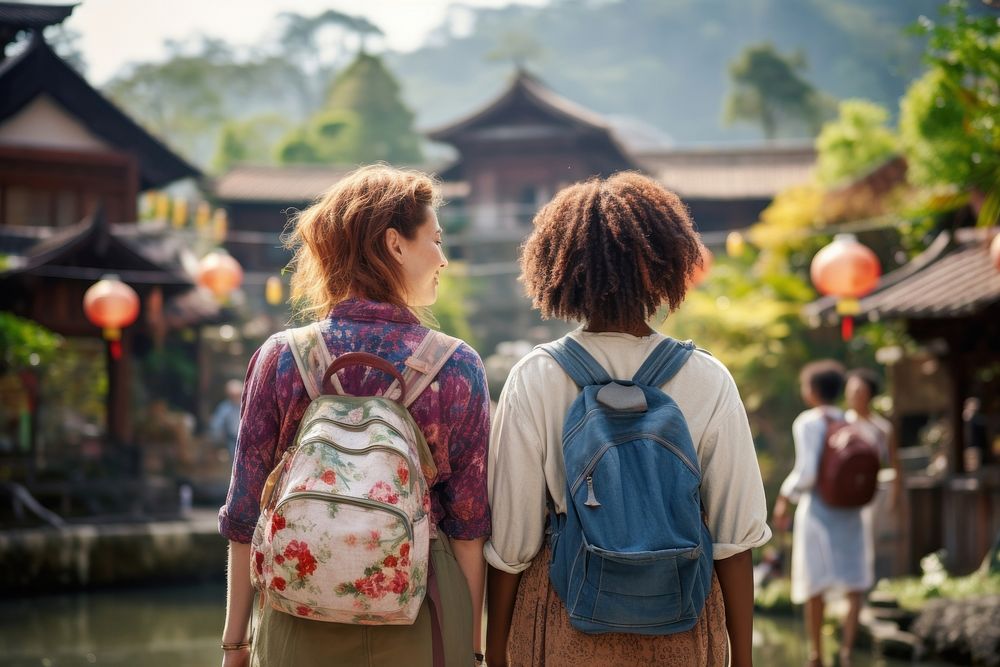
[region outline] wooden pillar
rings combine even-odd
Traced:
[[[110,352],[111,346],[107,345],[108,373],[109,386],[107,404],[107,428],[112,441],[117,444],[131,444],[132,436],[131,409],[131,397],[132,335],[129,330],[122,331],[120,359],[114,359]]]
[[[967,376],[963,358],[957,341],[949,340],[949,354],[945,357],[952,383],[952,394],[950,398],[950,417],[952,441],[952,448],[948,455],[949,472],[956,474],[961,474],[965,472],[964,452],[965,448],[964,433],[963,411],[967,388],[966,384]]]

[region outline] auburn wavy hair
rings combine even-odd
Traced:
[[[371,165],[351,172],[335,184],[310,207],[294,215],[289,224],[292,230],[285,240],[285,246],[293,251],[291,287],[291,301],[294,312],[305,319],[323,319],[331,308],[351,295],[406,306],[401,266],[390,255],[384,239],[386,230],[394,228],[407,239],[413,239],[417,228],[426,221],[428,207],[436,208],[442,203],[437,185],[430,176],[417,171],[397,169],[386,165]]]
[[[543,317],[627,327],[649,320],[663,304],[673,311],[682,303],[696,267],[702,265],[701,243],[686,207],[676,195],[648,177],[632,172],[622,172],[603,180],[596,178],[564,188],[535,216],[533,232],[523,246],[521,257],[521,281]]]

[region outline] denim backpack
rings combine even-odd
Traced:
[[[700,467],[686,421],[674,400],[659,388],[682,367],[694,350],[693,344],[668,339],[659,344],[630,381],[614,380],[576,340],[566,337],[539,347],[552,356],[581,389],[564,422],[562,442],[567,482],[567,514],[550,511],[551,582],[567,610],[572,627],[589,635],[610,632],[662,635],[686,631],[696,624],[709,593],[713,569],[711,537],[704,520],[700,496]]]

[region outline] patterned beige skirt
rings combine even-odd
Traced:
[[[339,624],[299,618],[265,607],[252,646],[251,667],[432,667],[433,661],[430,608],[426,598],[413,625],[367,626]],[[430,554],[437,578],[441,599],[442,629],[446,667],[469,667],[473,662],[471,601],[467,584],[455,558],[449,541],[443,536],[430,542]]]
[[[584,634],[572,628],[565,608],[552,587],[548,576],[549,548],[545,546],[522,577],[518,590],[507,649],[509,667],[615,667],[655,666],[662,667],[724,667],[727,661],[728,645],[723,599],[717,578],[714,573],[710,593],[701,617],[695,627],[686,632],[661,636],[610,633],[597,635]]]

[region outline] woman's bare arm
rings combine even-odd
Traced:
[[[457,562],[467,581],[472,602],[473,624],[473,647],[475,652],[482,653],[482,621],[485,583],[486,566],[483,554],[483,548],[486,537],[469,540],[452,539],[452,546]]]
[[[489,566],[487,584],[487,663],[492,667],[507,667],[506,647],[519,583],[522,575],[508,573]]]
[[[250,581],[250,545],[232,541],[229,544],[227,601],[226,620],[221,643],[230,644],[242,643],[249,640],[249,627],[253,603],[253,591]],[[223,667],[242,667],[249,664],[250,649],[224,651]]]
[[[746,550],[728,558],[715,561],[715,567],[724,601],[727,628],[730,640],[732,667],[752,667],[752,641],[754,592],[752,562],[750,550]]]

